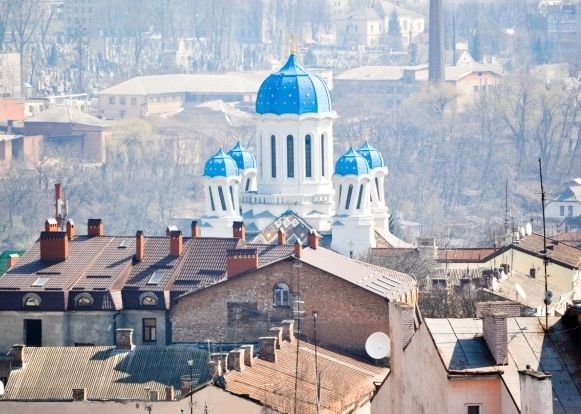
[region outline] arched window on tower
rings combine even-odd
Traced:
[[[229,186],[229,190],[232,204],[232,206],[235,210],[236,208],[236,206],[235,199],[232,186]]]
[[[245,187],[245,191],[248,192],[249,190],[250,184],[250,180],[251,182],[250,178],[247,178]]]
[[[276,178],[277,174],[276,155],[276,139],[274,135],[272,135],[271,138],[271,174],[272,178]]]
[[[321,175],[324,176],[325,176],[325,136],[323,133],[321,136]]]
[[[337,204],[336,209],[338,210],[340,208],[340,204],[342,193],[342,185],[340,185],[339,188],[339,192],[337,200]]]
[[[377,191],[378,197],[378,201],[381,201],[382,195],[382,191],[381,193],[379,184],[378,180],[378,177],[375,177],[375,183]]]
[[[292,135],[288,135],[287,138],[287,177],[289,178],[293,178],[294,176],[294,139]]]
[[[348,210],[350,206],[351,198],[353,190],[353,186],[351,183],[348,188],[348,190],[346,199],[345,208],[346,209]]]
[[[215,205],[213,197],[212,189],[210,186],[208,189],[209,193],[209,197],[212,211],[215,211]]]
[[[312,169],[311,148],[311,136],[306,134],[305,139],[305,177],[309,177],[308,178],[312,177]]]
[[[226,205],[223,191],[222,186],[218,186],[218,190],[221,206],[222,210],[225,211],[226,211]]]
[[[358,198],[356,207],[357,209],[361,209],[362,199],[363,193],[364,191],[364,187],[362,183],[360,186]]]

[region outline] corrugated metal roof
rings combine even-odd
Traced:
[[[117,351],[114,347],[60,347],[24,348],[26,361],[25,367],[12,371],[3,398],[7,400],[61,400],[72,399],[72,388],[87,388],[87,399],[92,400],[104,400],[145,399],[146,393],[145,389],[157,390],[161,399],[165,394],[165,386],[173,386],[179,396],[180,376],[189,376],[190,371],[187,360],[194,360],[193,373],[199,384],[207,381],[208,377],[207,363],[208,357],[207,352],[190,345],[172,345],[168,346],[136,346],[132,352]]]
[[[317,384],[315,366],[318,366],[321,389],[321,413],[339,412],[341,409],[372,395],[375,391],[374,383],[384,381],[390,370],[318,347],[317,352],[317,364],[315,364],[315,356],[314,345],[301,341],[299,345],[298,360],[298,412],[306,414],[317,412],[316,401]],[[285,342],[277,353],[277,362],[274,363],[255,358],[252,367],[248,367],[242,372],[232,371],[225,375],[227,391],[240,395],[245,395],[281,412],[294,412],[295,378],[297,359],[296,344]]]

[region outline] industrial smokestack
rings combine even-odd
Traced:
[[[442,0],[430,0],[429,31],[429,66],[428,68],[429,82],[442,84],[445,80],[444,55],[443,18],[442,9]]]

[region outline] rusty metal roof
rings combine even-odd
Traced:
[[[381,383],[389,373],[389,369],[377,366],[321,347],[317,348],[317,364],[315,364],[315,349],[313,344],[301,341],[298,350],[298,412],[304,414],[317,413],[316,400],[317,383],[315,369],[317,365],[320,378],[321,398],[321,413],[333,413],[371,396],[375,391],[375,383]],[[281,349],[277,351],[277,362],[274,363],[255,358],[252,367],[247,367],[243,372],[231,371],[225,375],[226,391],[259,401],[264,405],[274,408],[278,412],[294,412],[295,375],[297,363],[297,352],[296,343],[283,342]]]
[[[547,237],[547,253],[552,262],[563,265],[566,267],[577,269],[581,268],[581,249],[572,246],[566,243],[563,243]],[[519,242],[512,245],[515,249],[523,251],[538,257],[542,257],[543,243],[543,239],[542,235],[535,233],[523,237]]]
[[[180,395],[180,376],[189,376],[188,360],[194,360],[193,373],[199,384],[206,382],[208,378],[207,362],[208,356],[206,352],[189,345],[181,345],[165,346],[137,346],[130,352],[117,350],[113,347],[60,347],[24,348],[26,363],[24,367],[12,371],[4,395],[0,399],[11,400],[43,401],[52,400],[71,400],[73,388],[86,388],[88,400],[145,400],[146,388],[158,391],[158,395],[163,398],[166,386],[175,386],[176,396]]]

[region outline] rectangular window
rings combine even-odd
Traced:
[[[120,103],[121,105],[125,105],[126,103],[126,98],[124,97],[120,97]]]
[[[115,103],[115,98],[114,96],[110,96],[109,99],[109,104],[114,105]]]
[[[467,405],[467,414],[481,414],[481,406],[479,405]]]
[[[272,135],[271,138],[271,174],[272,178],[276,178],[276,167],[277,169],[276,162],[276,139],[274,135]]]
[[[135,105],[137,104],[137,100],[136,97],[131,97],[131,105]]]
[[[359,193],[356,207],[357,209],[361,209],[362,198],[364,190],[364,186],[362,185],[360,185]]]
[[[144,318],[143,321],[143,342],[146,343],[151,343],[156,342],[156,319],[154,318]]]
[[[568,206],[568,214],[566,214],[570,217],[573,216],[573,206]]]
[[[321,174],[324,178],[325,174],[325,136],[323,135],[321,135]]]
[[[353,190],[353,185],[349,185],[347,195],[345,207],[346,210],[348,210],[350,206],[351,198]]]
[[[221,206],[223,211],[226,211],[226,207],[224,194],[223,191],[222,186],[220,186],[219,185],[218,190]]]
[[[564,206],[560,206],[559,209],[560,213],[559,214],[562,218],[565,214],[565,208]]]
[[[211,206],[212,211],[215,211],[215,205],[214,201],[211,187],[207,190],[209,191],[209,195]]]

